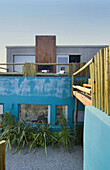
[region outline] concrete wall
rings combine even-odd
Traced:
[[[81,56],[81,61],[79,62],[87,62],[95,55],[96,55],[99,50],[104,48],[106,46],[97,46],[93,45],[95,46],[91,46],[87,45],[89,46],[57,46],[56,50],[56,54],[58,55],[62,54],[67,55],[71,55],[73,54],[76,55],[74,54],[79,55]]]
[[[87,62],[95,55],[96,55],[99,50],[105,47],[106,46],[56,46],[56,58],[58,54],[59,55],[72,55],[72,54],[76,55],[77,53],[77,55],[81,55],[81,62]],[[19,55],[24,55],[29,56],[27,55],[33,56],[31,55],[35,56],[35,47],[33,46],[20,46],[16,47],[18,46],[13,47],[15,46],[9,47],[8,45],[7,50],[7,63],[13,63],[13,57],[14,55],[18,55],[19,58]],[[13,66],[8,66],[8,68],[11,70],[9,71],[13,71]]]
[[[7,63],[14,63],[14,56],[19,56],[17,57],[22,56],[24,55],[28,57],[29,56],[35,56],[35,47],[31,46],[25,46],[27,47],[23,46],[17,46],[19,47],[16,46],[14,47],[6,47],[7,51],[7,55],[6,59]],[[7,67],[11,73],[12,72],[13,72],[14,69],[13,66],[9,66]]]
[[[9,111],[15,115],[18,120],[19,118],[19,104],[32,104],[45,105],[49,105],[51,106],[50,121],[51,123],[56,121],[56,105],[68,105],[68,119],[69,125],[73,127],[73,112],[75,108],[74,100],[75,99],[71,97],[71,78],[67,77],[63,78],[64,77],[38,77],[34,78],[30,77],[25,78],[23,77],[0,77],[0,104],[3,104],[4,106],[4,112]],[[82,104],[80,102],[79,104],[79,110],[84,110],[84,108]]]
[[[110,116],[108,116],[103,112],[99,110],[92,106],[89,106],[85,108],[85,114],[84,131],[84,170],[110,170],[110,132]]]

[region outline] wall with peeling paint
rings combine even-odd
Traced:
[[[3,104],[4,108],[4,112],[9,111],[15,115],[18,121],[19,119],[19,104],[27,104],[50,105],[51,107],[51,115],[50,120],[51,122],[55,122],[56,118],[56,105],[68,105],[68,116],[69,124],[72,125],[73,123],[73,111],[75,107],[74,102],[74,98],[71,97],[71,77],[24,77],[0,77],[0,104]],[[79,110],[83,110],[85,108],[84,107],[80,102],[79,106]]]

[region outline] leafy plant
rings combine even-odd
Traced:
[[[67,127],[67,121],[65,117],[64,113],[61,114],[60,122],[59,123],[62,129]]]
[[[54,145],[54,144],[63,145],[64,149],[65,147],[67,148],[71,146],[71,143],[73,143],[73,137],[72,132],[70,128],[67,128],[67,122],[63,114],[60,120],[61,130],[60,132],[52,132],[52,125],[49,125],[43,122],[39,124],[39,123],[34,124],[34,128],[32,122],[28,123],[27,123],[24,121],[19,121],[17,122],[14,116],[8,112],[7,112],[2,120],[2,124],[4,128],[4,132],[0,134],[0,140],[1,140],[5,139],[6,141],[7,146],[11,149],[11,148],[14,144],[16,147],[16,151],[18,148],[20,149],[19,154],[20,154],[22,150],[26,145],[29,149],[29,152],[32,148],[43,147],[45,148],[45,153],[47,156],[47,147],[49,144]]]
[[[55,143],[53,142],[58,140],[57,139],[55,135],[53,134],[56,134],[51,131],[51,125],[45,124],[47,123],[42,122],[41,126],[40,124],[36,124],[36,126],[37,132],[33,135],[31,141],[32,139],[32,142],[30,146],[29,147],[30,150],[32,147],[44,147],[45,149],[45,153],[47,156],[47,145],[50,144]]]
[[[0,136],[0,140],[1,140],[5,139],[6,141],[7,146],[11,149],[12,145],[16,145],[17,148],[20,148],[20,153],[21,151],[27,144],[28,147],[28,139],[30,135],[31,132],[32,134],[33,129],[31,124],[29,125],[28,125],[24,122],[19,122],[15,124],[10,126],[9,125],[5,127],[4,131]]]
[[[19,155],[21,151],[26,145],[31,151],[31,148],[42,147],[44,147],[46,155],[47,155],[47,145],[50,144],[57,142],[57,139],[55,135],[54,135],[55,133],[51,131],[52,126],[45,123],[43,121],[42,124],[35,124],[36,126],[34,129],[33,124],[32,122],[31,122],[27,124],[25,121],[20,121],[16,122],[15,120],[16,120],[14,116],[12,114],[8,113],[7,112],[2,121],[5,128],[3,133],[1,134],[0,135],[0,140],[6,139],[7,148],[8,146],[11,150],[12,145],[15,145],[16,147],[16,151],[19,147],[20,150]],[[9,121],[8,119],[9,117]]]
[[[12,126],[16,124],[17,124],[16,119],[14,116],[15,115],[13,115],[8,111],[9,112],[5,112],[5,113],[1,120],[1,124],[4,129],[6,126]]]
[[[71,145],[73,143],[73,139],[72,130],[71,129],[67,127],[67,121],[63,113],[60,120],[61,130],[59,133],[59,137],[58,142],[59,145],[63,145],[64,148],[68,149]]]
[[[67,128],[62,129],[59,133],[59,137],[58,144],[63,146],[64,148],[68,149],[71,145],[73,141],[71,140],[73,140],[73,136],[71,130]]]

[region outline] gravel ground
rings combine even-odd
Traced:
[[[6,170],[82,170],[82,147],[80,146],[73,146],[73,148],[68,152],[69,151],[64,151],[63,148],[54,148],[54,149],[50,146],[48,146],[47,151],[47,158],[45,154],[44,148],[38,148],[36,152],[33,155],[33,150],[27,153],[26,154],[27,150],[25,148],[21,153],[19,157],[18,156],[18,152],[15,154],[13,154],[14,150],[15,150],[14,148],[10,151],[11,150],[7,149],[6,154]]]

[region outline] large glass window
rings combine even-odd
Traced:
[[[80,61],[80,57],[82,56],[78,55],[58,55],[57,58],[57,63],[79,63]],[[57,66],[57,70],[58,74],[61,70],[64,70],[65,73],[69,72],[68,71],[68,66],[66,65],[59,65]]]
[[[69,63],[69,56],[57,56],[57,63]],[[66,74],[68,71],[68,66],[66,65],[58,65],[57,68],[57,72],[61,72],[59,71],[62,70],[62,67],[65,72]]]
[[[56,108],[56,124],[59,124],[60,119],[62,114],[64,114],[64,115],[67,120],[68,116],[68,106],[66,105],[57,105]]]
[[[79,63],[80,61],[80,55],[69,55],[69,63]]]
[[[29,62],[32,63],[30,62],[35,63],[35,56],[29,55],[25,56],[27,55],[14,55],[13,58],[13,62],[16,63],[22,63]],[[15,65],[14,68],[14,72],[23,72],[23,66],[21,65]]]
[[[24,120],[28,122],[29,121],[42,123],[42,121],[49,124],[50,122],[50,105],[38,105],[24,104],[20,104],[20,120]]]

